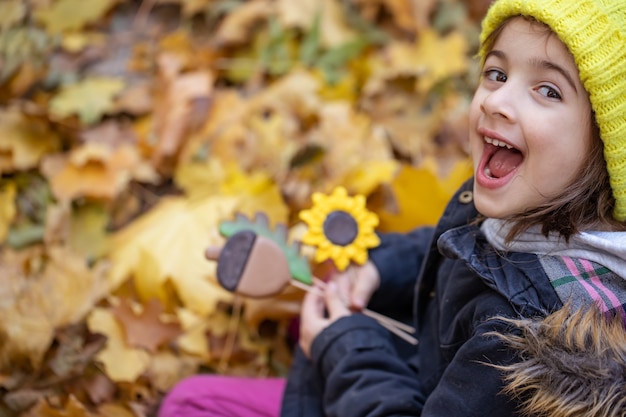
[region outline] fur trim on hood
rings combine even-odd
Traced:
[[[519,320],[503,319],[522,331],[516,334],[496,335],[518,352],[521,361],[512,365],[497,367],[505,372],[506,393],[520,398],[523,404],[522,415],[542,417],[626,417],[626,331],[619,316],[608,320],[595,307],[571,312],[567,306],[541,320]]]

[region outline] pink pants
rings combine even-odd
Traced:
[[[158,416],[163,417],[279,417],[282,397],[286,382],[285,378],[243,378],[212,375],[198,375],[186,379],[177,384],[166,396],[161,405]]]

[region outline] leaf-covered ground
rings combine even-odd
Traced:
[[[0,13],[0,416],[89,417],[153,415],[163,394],[182,377],[202,372],[236,375],[284,375],[289,365],[302,290],[290,287],[271,300],[235,297],[216,282],[215,263],[204,258],[204,248],[225,243],[217,227],[240,212],[252,218],[258,211],[267,214],[272,226],[284,224],[294,242],[304,233],[297,214],[310,206],[313,191],[330,192],[336,185],[367,197],[368,207],[380,217],[379,231],[400,231],[435,222],[452,191],[471,174],[466,148],[467,110],[476,76],[475,50],[479,23],[488,0],[1,0]],[[324,266],[311,264],[316,273],[324,274]]]

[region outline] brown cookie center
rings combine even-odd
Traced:
[[[324,234],[329,241],[335,245],[342,246],[346,246],[352,243],[356,238],[358,234],[358,225],[354,218],[348,213],[339,209],[328,214],[324,222],[323,227]]]

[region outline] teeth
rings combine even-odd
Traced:
[[[486,142],[495,146],[501,147],[505,147],[508,149],[513,149],[513,147],[509,145],[504,142],[488,137],[484,137],[485,142]]]

